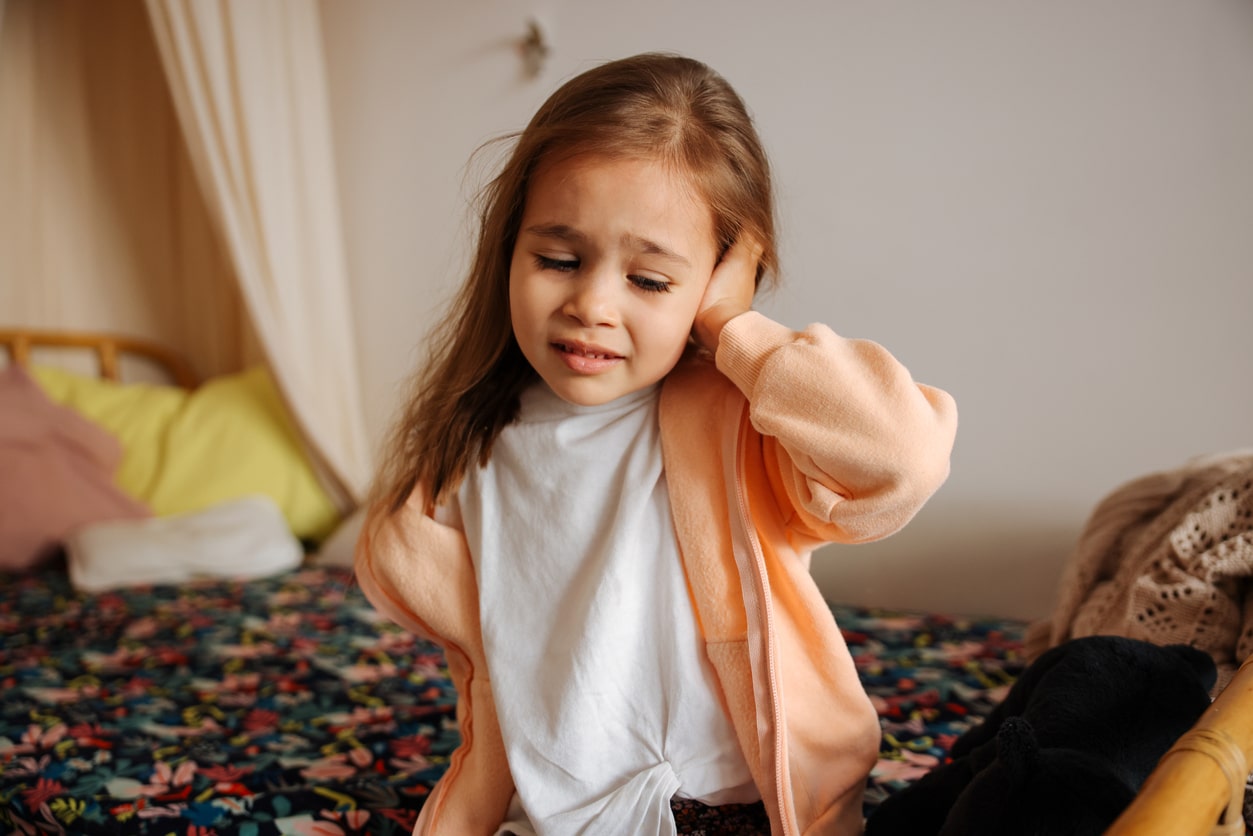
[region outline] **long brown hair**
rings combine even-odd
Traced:
[[[569,80],[551,95],[520,134],[503,168],[479,196],[479,235],[468,277],[429,340],[429,361],[415,378],[407,408],[393,430],[374,497],[397,510],[417,483],[425,483],[432,503],[456,488],[471,462],[486,464],[495,438],[516,416],[519,394],[537,377],[516,343],[511,326],[508,286],[511,260],[531,177],[539,163],[585,154],[660,160],[686,175],[710,207],[720,253],[744,231],[755,235],[765,248],[758,267],[757,285],[776,271],[773,194],[768,161],[742,100],[722,77],[698,60],[651,52],[602,64]]]

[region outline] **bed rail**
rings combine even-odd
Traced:
[[[107,380],[120,381],[120,361],[122,356],[128,354],[144,358],[158,365],[175,383],[185,388],[195,388],[199,381],[191,366],[177,354],[154,342],[142,339],[99,332],[78,332],[15,328],[0,328],[0,344],[7,352],[11,362],[24,367],[30,366],[32,349],[39,347],[61,347],[86,349],[95,355],[101,376]]]

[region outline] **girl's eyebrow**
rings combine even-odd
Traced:
[[[629,233],[625,233],[621,240],[624,247],[639,252],[662,257],[690,267],[691,263],[687,258],[647,238]],[[589,240],[585,234],[565,224],[555,223],[553,224],[540,224],[527,227],[524,232],[539,237],[553,239],[565,242],[584,244]]]

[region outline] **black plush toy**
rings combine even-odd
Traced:
[[[1209,654],[1184,645],[1161,646],[1123,637],[1097,636],[1075,639],[1048,650],[1023,672],[1006,697],[983,722],[955,740],[949,761],[884,801],[867,820],[866,836],[1074,836],[1102,834],[1130,802],[1138,788],[1173,742],[1191,727],[1208,706],[1217,671]]]

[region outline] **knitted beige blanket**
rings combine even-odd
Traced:
[[[1253,652],[1253,449],[1192,460],[1179,469],[1148,475],[1125,484],[1102,500],[1089,518],[1061,578],[1057,602],[1051,617],[1030,627],[1025,650],[1029,660],[1067,639],[1096,634],[1115,634],[1163,644],[1185,643],[1209,652],[1218,666],[1219,678],[1214,694],[1227,684],[1241,661]]]

